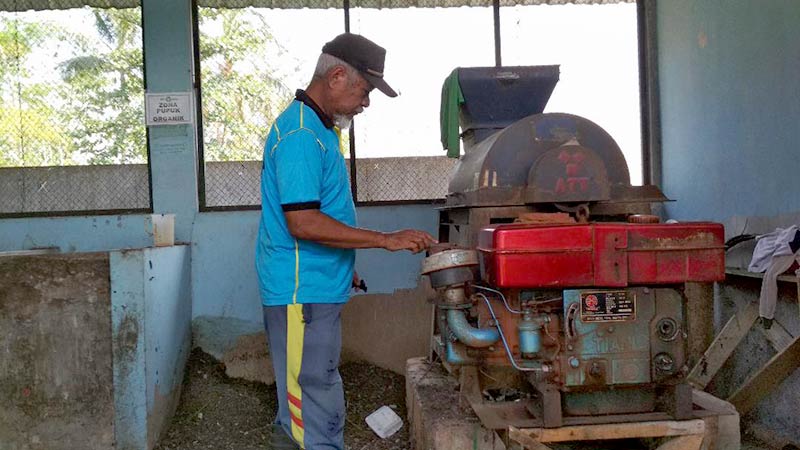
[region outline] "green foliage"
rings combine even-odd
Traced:
[[[93,9],[89,15],[83,10],[62,11],[63,19],[45,21],[35,14],[0,13],[0,167],[16,167],[56,165],[146,163],[146,135],[144,123],[144,99],[141,9]],[[291,99],[293,94],[276,71],[276,58],[286,53],[275,39],[264,16],[253,9],[200,9],[200,29],[208,29],[200,41],[205,155],[207,161],[259,160],[267,128]],[[68,23],[75,19],[88,20],[86,30]]]
[[[59,123],[53,119],[57,111],[49,96],[51,89],[43,83],[35,81],[35,75],[29,68],[27,63],[35,49],[50,35],[54,35],[51,28],[44,24],[27,23],[3,17],[0,21],[0,166],[24,166],[61,165],[71,163],[71,148],[65,138],[65,134]]]
[[[202,36],[200,50],[201,55],[204,149],[206,161],[261,160],[264,139],[269,126],[293,97],[293,93],[274,70],[274,58],[284,51],[272,34],[265,18],[255,10],[245,9],[229,10],[202,8],[199,17],[201,29],[217,30],[217,33],[207,32]]]
[[[0,134],[0,166],[41,166],[83,164],[141,163],[146,161],[146,145],[143,121],[143,81],[140,14],[139,9],[109,10],[94,11],[94,30],[79,32],[69,28],[67,23],[38,21],[36,15],[0,14]],[[64,20],[73,20],[78,17],[76,11],[63,11]],[[47,72],[55,66],[59,77]]]
[[[94,10],[95,25],[98,39],[86,41],[76,40],[79,51],[77,56],[61,63],[59,67],[64,84],[59,87],[61,96],[67,101],[60,112],[61,122],[67,124],[70,137],[82,159],[92,164],[146,163],[146,133],[143,125],[144,109],[143,59],[140,11],[136,9],[108,10]],[[98,53],[98,48],[106,50]]]

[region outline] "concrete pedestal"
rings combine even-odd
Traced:
[[[406,382],[406,392],[412,444],[416,450],[461,450],[465,449],[494,450],[519,449],[519,444],[507,444],[495,431],[484,428],[471,410],[460,406],[458,387],[456,380],[445,372],[440,363],[429,364],[425,358],[414,358],[407,361]],[[696,428],[702,437],[694,448],[705,450],[740,450],[739,415],[730,404],[702,391],[693,391]],[[619,427],[634,429],[639,423],[626,423]],[[671,421],[662,421],[667,430]],[[546,443],[534,448],[546,449]],[[649,421],[648,426],[661,423]],[[602,439],[614,439],[613,435]]]

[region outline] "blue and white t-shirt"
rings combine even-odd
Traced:
[[[341,140],[340,133],[330,120],[303,91],[298,91],[296,98],[277,119],[271,128],[265,143],[261,184],[262,210],[256,249],[256,264],[263,306],[274,306],[298,303],[344,303],[349,299],[355,258],[355,250],[331,248],[311,241],[295,239],[289,232],[283,212],[304,209],[318,209],[328,216],[349,226],[356,226],[356,215],[344,156],[340,150]]]

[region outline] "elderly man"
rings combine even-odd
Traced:
[[[358,278],[354,272],[355,248],[381,248],[392,251],[408,250],[414,253],[422,251],[435,242],[433,237],[423,231],[405,230],[387,233],[357,228],[355,210],[344,157],[341,151],[341,130],[348,127],[353,117],[370,105],[369,96],[374,87],[392,98],[398,94],[383,80],[385,50],[362,36],[345,32],[323,46],[313,78],[306,90],[298,90],[295,99],[271,126],[265,145],[261,186],[262,212],[256,251],[256,262],[266,329],[276,377],[279,407],[272,438],[272,448],[342,449],[345,408],[342,382],[338,370],[341,342],[340,312]]]

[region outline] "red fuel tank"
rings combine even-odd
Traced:
[[[631,285],[649,285],[722,281],[725,275],[724,256],[724,232],[722,224],[701,222],[672,224],[591,223],[584,224],[544,225],[516,224],[491,226],[481,230],[478,244],[483,279],[499,288],[621,287]]]

